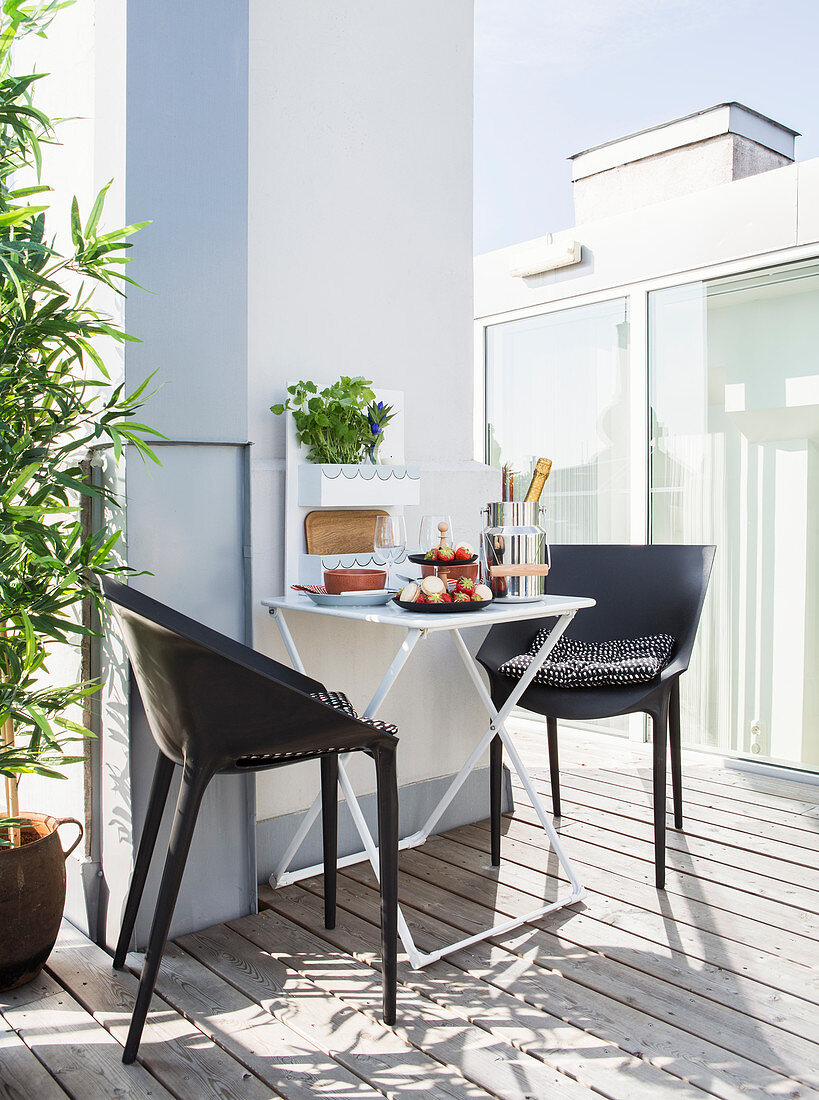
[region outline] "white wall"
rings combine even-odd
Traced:
[[[398,0],[369,0],[329,5],[323,0],[293,3],[252,0],[250,31],[249,314],[249,420],[253,451],[253,527],[255,644],[275,656],[283,655],[276,630],[258,600],[282,591],[284,424],[269,413],[269,404],[281,400],[286,382],[303,377],[327,383],[342,373],[365,374],[383,387],[405,390],[406,460],[422,465],[422,506],[408,524],[413,537],[421,511],[451,511],[460,531],[478,532],[478,508],[495,494],[495,476],[473,461],[472,298],[472,0],[424,0],[410,5]],[[484,719],[453,650],[447,655],[445,639],[434,639],[418,649],[381,714],[400,723],[402,740],[399,762],[401,783],[456,772]],[[328,625],[294,616],[292,629],[310,672],[363,705],[379,681],[402,632],[349,624]],[[257,787],[260,820],[306,807],[316,790],[315,775],[305,766],[260,777]],[[361,767],[361,788],[373,789],[372,767]]]
[[[475,258],[475,316],[479,318],[553,302],[749,257],[760,257],[763,266],[768,254],[819,241],[819,159],[773,170],[622,214],[589,222],[554,235],[555,245],[565,240],[578,240],[582,246],[581,263],[558,271],[523,279],[509,276],[509,265],[533,242],[524,242]]]

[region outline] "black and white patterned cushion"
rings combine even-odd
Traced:
[[[670,635],[660,634],[630,639],[621,639],[597,642],[587,642],[561,637],[548,655],[533,682],[556,688],[580,688],[604,686],[623,686],[650,681],[657,677],[668,662],[674,642]],[[544,643],[549,633],[549,628],[543,628],[536,636],[528,652],[512,658],[499,667],[499,672],[517,680],[525,673],[537,651]]]
[[[347,715],[383,733],[394,736],[398,734],[398,727],[389,723],[358,715],[346,695],[339,692],[310,692],[310,697],[321,703],[343,712]],[[241,767],[261,767],[265,765],[272,765],[304,757],[313,758],[317,755],[315,750],[310,750],[264,754],[250,754],[237,760],[237,765]],[[339,749],[329,749],[329,753],[343,751]]]
[[[343,712],[350,717],[370,726],[378,731],[395,736],[399,733],[397,725],[384,722],[376,719],[358,715],[346,695],[340,692],[314,692],[310,697],[326,705]]]

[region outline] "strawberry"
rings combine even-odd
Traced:
[[[461,561],[470,561],[474,555],[470,547],[466,546],[459,546],[455,552],[455,559]]]
[[[437,548],[432,548],[426,552],[424,556],[426,561],[432,561],[437,560],[438,553]]]
[[[415,603],[428,603],[428,598],[424,592],[420,592],[415,601]]]
[[[455,586],[457,592],[470,595],[474,592],[475,587],[475,583],[473,579],[466,577],[459,577]]]
[[[432,604],[441,604],[446,602],[445,598],[443,593],[437,592],[431,594],[426,597],[426,602]]]
[[[471,596],[465,592],[456,590],[456,591],[452,597],[452,602],[471,602]]]
[[[450,561],[454,560],[456,555],[454,550],[450,546],[439,547],[437,552],[439,561]]]
[[[453,596],[448,593],[443,593],[442,596],[442,602],[447,603],[453,603]]]
[[[471,601],[476,602],[484,602],[484,598],[476,593],[473,592],[470,597]]]

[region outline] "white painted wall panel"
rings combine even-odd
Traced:
[[[381,386],[405,391],[405,460],[421,465],[421,506],[407,511],[410,538],[416,537],[422,512],[453,511],[456,530],[476,536],[479,507],[497,493],[497,476],[473,461],[472,296],[472,3],[468,0],[405,2],[377,0],[331,5],[319,0],[290,3],[252,0],[250,37],[249,242],[249,420],[253,449],[254,634],[257,647],[283,657],[275,626],[258,601],[282,591],[284,425],[267,411],[295,377],[328,383],[342,373],[365,374]],[[401,724],[400,781],[404,783],[456,771],[485,721],[453,653],[444,657],[439,640],[419,647],[382,712]],[[295,616],[291,625],[310,672],[364,705],[387,666],[399,634],[356,624],[325,624]],[[261,776],[256,784],[260,819],[303,809],[312,799],[317,782],[307,767]],[[364,765],[356,773],[364,790],[374,788],[372,769]]]

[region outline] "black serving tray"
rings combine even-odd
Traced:
[[[467,566],[478,561],[478,555],[473,555],[468,559],[452,559],[448,561],[432,560],[427,560],[424,554],[410,554],[406,556],[412,564],[449,568]]]

